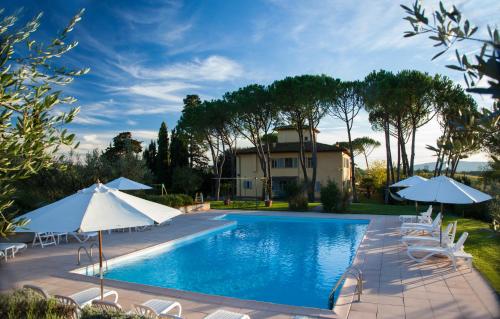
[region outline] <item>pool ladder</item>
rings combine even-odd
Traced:
[[[92,266],[92,275],[95,275],[95,264],[93,261],[93,248],[96,247],[97,249],[97,244],[94,243],[90,244],[89,249],[88,250],[85,246],[81,246],[78,248],[77,255],[77,265],[81,265],[81,255],[82,251],[86,253],[85,254],[88,258],[91,263],[91,264],[86,266],[86,273],[88,276],[89,270],[89,266]],[[103,253],[103,259],[105,262],[105,269],[107,272],[108,268],[108,264],[107,259]]]
[[[335,296],[336,292],[340,286],[349,275],[353,276],[357,282],[354,295],[357,295],[357,300],[359,303],[363,288],[363,275],[360,269],[354,266],[350,266],[339,279],[336,284],[331,291],[329,296],[328,305],[329,309],[332,310],[334,306]]]

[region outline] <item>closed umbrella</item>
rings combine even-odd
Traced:
[[[407,188],[398,192],[398,195],[406,199],[417,201],[430,202],[441,203],[441,212],[443,217],[443,204],[469,204],[478,203],[492,199],[491,196],[446,176],[437,176],[419,184]],[[440,240],[442,234],[440,231]]]
[[[102,230],[144,226],[164,222],[182,213],[176,209],[127,194],[106,186],[99,182],[89,187],[58,201],[35,210],[19,217],[30,221],[24,228],[17,231],[42,232],[90,232],[97,231],[99,235],[99,256],[101,287],[101,297],[103,288],[102,255]]]
[[[150,186],[133,181],[124,177],[120,177],[104,185],[111,188],[114,188],[120,190],[148,190],[153,188]]]

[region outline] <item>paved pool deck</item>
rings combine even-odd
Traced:
[[[353,301],[354,280],[347,280],[333,311],[282,305],[214,296],[105,279],[106,288],[118,291],[120,304],[126,309],[130,309],[133,303],[140,303],[152,298],[165,298],[179,301],[183,308],[183,318],[190,319],[202,318],[217,309],[224,309],[249,314],[251,318],[295,318],[299,317],[364,319],[377,318],[500,318],[500,305],[497,295],[477,271],[461,264],[455,273],[447,260],[436,258],[422,264],[416,264],[407,257],[398,232],[399,222],[397,216],[387,216],[310,213],[253,212],[237,212],[249,214],[306,216],[310,217],[371,219],[365,238],[361,243],[353,264],[362,270],[364,275],[364,290],[360,302]],[[52,294],[71,294],[83,289],[97,286],[98,279],[69,272],[78,268],[76,252],[80,244],[73,243],[43,248],[29,248],[6,262],[0,262],[0,291],[22,286],[28,283],[41,286]],[[212,218],[228,212],[211,211],[204,213],[187,214],[176,217],[170,224],[142,232],[122,233],[104,234],[104,254],[110,259],[195,233],[224,225],[227,221]]]

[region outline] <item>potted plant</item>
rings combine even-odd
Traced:
[[[264,202],[265,203],[265,207],[272,207],[272,198],[271,200],[267,194]]]

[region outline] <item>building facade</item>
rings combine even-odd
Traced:
[[[271,143],[271,167],[273,194],[274,199],[282,196],[284,188],[286,184],[293,181],[298,182],[304,179],[299,157],[299,137],[297,132],[294,128],[286,127],[276,128],[278,135],[277,143]],[[347,150],[339,147],[321,143],[317,143],[318,156],[317,161],[317,181],[315,187],[316,197],[320,197],[320,189],[327,184],[329,180],[335,181],[341,191],[350,186],[350,165],[349,154]],[[262,196],[263,178],[263,174],[255,148],[238,149],[236,158],[237,188],[237,196],[245,198],[254,198]],[[307,161],[307,171],[309,179],[311,179],[312,173],[311,148],[311,138],[308,130],[303,130]]]

